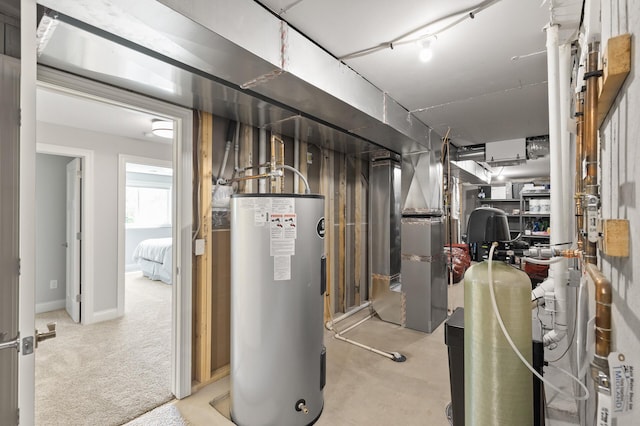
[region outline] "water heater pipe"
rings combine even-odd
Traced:
[[[582,169],[584,153],[583,145],[584,133],[584,91],[581,90],[576,97],[576,130],[575,169],[575,219],[577,247],[577,251],[583,251],[585,242],[583,232],[584,224],[584,220],[582,204],[583,182],[583,171]]]
[[[309,184],[307,180],[303,174],[300,171],[293,167],[286,165],[282,164],[277,166],[277,169],[283,169],[288,170],[292,172],[298,176],[303,182],[305,186],[305,192],[303,193],[307,194],[311,193]],[[297,183],[297,178],[296,181]]]
[[[587,64],[587,71],[585,75],[587,89],[586,90],[584,125],[584,155],[586,166],[586,178],[584,183],[584,187],[586,194],[599,199],[598,180],[598,173],[597,168],[598,164],[597,127],[598,105],[598,78],[601,74],[598,70],[599,52],[599,42],[593,42],[589,44],[589,50]],[[585,259],[588,263],[597,264],[597,253],[596,242],[585,239]],[[589,216],[586,221],[587,228],[589,225]],[[587,214],[589,214],[589,209],[587,206]]]
[[[566,231],[567,225],[565,221],[566,213],[564,202],[563,164],[562,133],[561,120],[566,117],[561,116],[562,109],[560,92],[561,78],[558,37],[558,25],[551,25],[546,28],[547,66],[548,76],[549,128],[550,152],[551,215],[550,214],[551,232],[550,242],[552,246],[567,241],[563,236]],[[555,287],[554,292],[556,303],[556,314],[554,328],[556,332],[554,340],[560,341],[565,337],[567,328],[566,309],[567,264],[565,259],[560,258],[549,267],[554,278]],[[571,70],[562,70],[563,75]],[[567,85],[570,80],[566,78]]]
[[[612,288],[611,283],[594,264],[587,264],[586,270],[593,281],[595,285],[596,313],[595,328],[595,350],[594,365],[608,375],[608,357],[610,352],[612,324],[611,320]]]
[[[266,167],[262,166],[267,162],[266,150],[267,144],[267,140],[266,129],[260,127],[259,132],[258,157],[258,163],[261,165],[259,169],[259,174],[264,175],[267,171]],[[266,179],[260,179],[258,185],[259,193],[266,193]]]
[[[371,306],[371,301],[366,301],[359,306],[354,308],[339,316],[331,320],[326,322],[325,326],[328,330],[332,330],[333,325],[344,320],[366,308]]]
[[[300,149],[299,130],[299,120],[296,120],[295,123],[294,149],[294,162],[293,167],[298,171],[300,167],[299,165],[300,161],[299,154]],[[294,188],[293,192],[297,194],[299,191],[299,180],[294,178]]]

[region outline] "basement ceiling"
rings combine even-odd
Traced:
[[[582,0],[398,0],[391,2],[384,0],[275,0],[226,2],[212,1],[143,0],[134,6],[123,0],[106,0],[100,4],[62,0],[40,0],[44,4],[97,28],[90,34],[61,23],[38,60],[44,64],[186,106],[201,109],[286,134],[287,129],[306,129],[303,135],[316,135],[324,145],[346,152],[361,153],[377,149],[370,141],[398,152],[413,152],[431,144],[432,135],[437,138],[449,132],[453,143],[459,146],[548,134],[545,34],[543,28],[551,22],[560,24],[560,42],[571,40],[578,29]],[[245,89],[252,76],[266,76],[280,63],[272,36],[280,18],[296,31],[289,33],[291,62],[286,71]],[[537,160],[537,171],[525,166],[503,168],[503,177],[548,176],[548,162]],[[432,39],[433,57],[428,63],[418,60],[420,48],[416,42],[403,42],[435,33]],[[320,47],[326,58],[313,52],[313,66],[300,57],[301,35]],[[148,78],[160,76],[171,85],[168,90]],[[236,35],[244,22],[251,22],[252,31]],[[363,56],[352,53],[378,46],[383,47]],[[101,40],[103,27],[115,35]],[[323,85],[342,90],[325,92],[319,91]],[[218,17],[226,15],[234,21],[227,25]],[[311,54],[315,45],[303,46]],[[172,51],[169,63],[162,57]],[[129,39],[122,45],[118,37]],[[154,52],[145,58],[145,51]]]
[[[569,39],[578,29],[582,0],[509,0],[495,1],[461,0],[455,2],[448,0],[351,0],[260,0],[262,4],[337,58],[341,59],[357,72],[393,98],[439,134],[445,135],[451,127],[450,137],[456,145],[471,145],[548,134],[547,75],[544,27],[553,21],[562,25],[561,41]],[[417,42],[400,43],[435,33],[430,39],[433,56],[429,62],[421,62],[418,57],[421,48]],[[387,43],[406,34],[393,49],[389,47],[349,60],[348,54]],[[440,29],[468,15],[462,12],[477,6],[488,6],[474,15],[441,32]],[[410,32],[431,22],[436,23],[414,33]]]

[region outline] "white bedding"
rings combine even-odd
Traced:
[[[153,280],[160,280],[168,284],[172,283],[172,238],[160,238],[156,239],[149,239],[141,241],[133,252],[133,259],[140,265],[144,275]]]

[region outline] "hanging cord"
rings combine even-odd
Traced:
[[[563,396],[577,400],[587,400],[589,397],[589,389],[583,384],[581,380],[574,376],[570,373],[558,367],[551,365],[548,366],[558,370],[569,377],[579,385],[584,390],[584,394],[579,396],[573,395],[565,392],[548,381],[533,368],[520,352],[513,341],[506,328],[498,308],[495,294],[493,277],[492,272],[492,262],[494,250],[498,246],[498,242],[493,242],[489,253],[488,264],[488,276],[492,307],[501,330],[505,338],[514,352],[525,366],[539,379],[545,384]]]
[[[363,323],[374,316],[374,312],[363,319],[342,331],[338,331],[335,326],[329,294],[326,294],[330,319],[330,324],[327,328],[334,333],[334,338],[354,345],[361,348],[382,356],[396,362],[402,362],[406,361],[406,357],[398,352],[388,352],[379,350],[344,337],[341,334],[349,331]]]

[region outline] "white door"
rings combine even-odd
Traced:
[[[0,92],[3,98],[3,105],[0,109],[0,170],[0,240],[0,415],[0,425],[15,425],[18,421],[18,382],[19,344],[19,275],[18,271],[19,249],[19,190],[20,186],[19,163],[19,100],[18,96],[20,64],[18,60],[0,54]]]
[[[80,277],[81,227],[81,158],[76,158],[67,164],[66,169],[66,248],[66,310],[75,323],[80,322],[80,306],[81,294]]]

